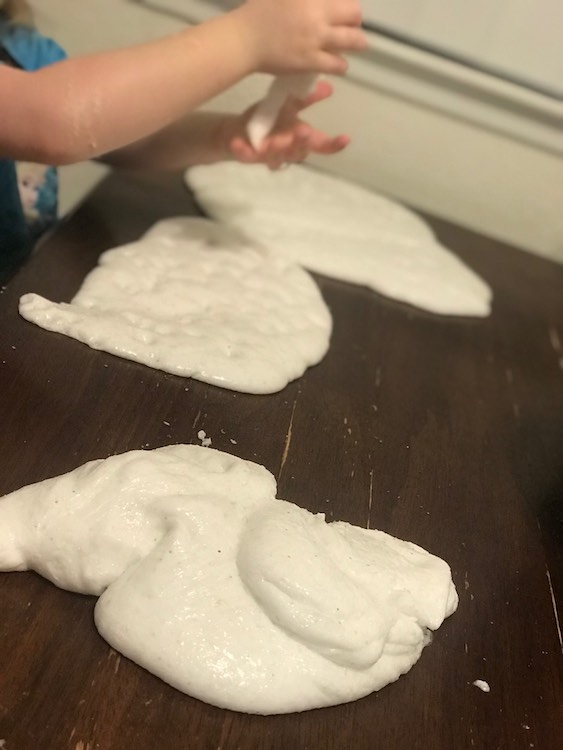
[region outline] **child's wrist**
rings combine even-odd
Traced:
[[[239,44],[242,56],[245,58],[249,74],[261,71],[264,66],[263,52],[262,48],[260,31],[257,27],[258,25],[252,15],[252,12],[248,5],[244,4],[226,14],[224,18],[229,20],[231,27],[231,31],[233,42]]]

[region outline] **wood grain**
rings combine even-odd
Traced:
[[[203,428],[217,448],[266,465],[279,479],[279,496],[314,511],[414,541],[450,562],[460,597],[459,610],[444,624],[411,672],[378,693],[351,704],[288,716],[260,717],[226,712],[185,696],[114,652],[98,635],[91,618],[95,599],[62,591],[33,573],[0,574],[0,734],[5,750],[235,750],[373,750],[555,750],[563,745],[561,636],[555,615],[563,599],[562,531],[563,471],[563,268],[446,223],[432,219],[437,235],[493,285],[494,311],[488,320],[455,320],[428,315],[356,287],[317,277],[334,317],[334,336],[326,359],[280,393],[267,397],[238,394],[159,372],[90,349],[70,339],[41,330],[19,318],[16,305],[20,294],[33,290],[55,300],[70,300],[102,250],[136,238],[158,218],[198,211],[177,177],[144,179],[122,175],[108,178],[65,225],[60,226],[0,295],[0,355],[1,493],[72,469],[88,460],[128,450],[179,442],[198,443],[197,432]],[[492,689],[486,694],[471,683],[485,679]]]

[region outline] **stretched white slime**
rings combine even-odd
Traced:
[[[274,78],[265,97],[256,107],[252,116],[247,125],[247,135],[251,144],[255,149],[259,149],[265,139],[270,133],[275,125],[282,108],[289,96],[294,96],[301,99],[308,95],[316,79],[316,75],[304,74],[278,76]]]
[[[210,216],[239,231],[252,241],[313,271],[348,282],[365,285],[386,296],[437,314],[483,317],[490,313],[491,291],[486,283],[453,253],[438,242],[429,226],[413,212],[395,202],[352,183],[296,164],[281,172],[272,172],[262,165],[244,165],[233,162],[191,168],[185,177],[200,204]]]
[[[301,376],[307,367],[320,361],[328,349],[332,320],[316,284],[303,269],[283,258],[245,242],[232,231],[206,219],[186,218],[182,220],[182,232],[148,235],[140,241],[105,252],[70,304],[52,302],[32,292],[21,297],[19,311],[24,318],[46,329],[73,337],[92,347],[172,373],[243,392],[269,393],[281,390],[290,381]]]

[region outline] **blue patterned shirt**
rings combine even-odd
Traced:
[[[0,280],[4,280],[26,259],[39,236],[55,222],[57,214],[58,190],[58,179],[56,168],[27,162],[19,162],[0,158]],[[65,53],[55,42],[41,35],[34,29],[10,23],[0,15],[0,64],[6,64],[28,71],[34,71],[66,58]]]

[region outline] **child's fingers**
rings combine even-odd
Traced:
[[[350,142],[350,138],[345,135],[341,135],[334,137],[330,137],[322,133],[315,132],[310,138],[309,143],[310,151],[317,154],[328,155],[338,153],[348,146]]]
[[[325,51],[333,51],[337,53],[353,51],[361,51],[366,49],[368,45],[368,40],[366,34],[359,29],[347,26],[342,26],[338,27],[333,27],[328,30],[326,34],[324,46]]]
[[[289,160],[291,149],[293,145],[295,137],[295,133],[281,133],[275,134],[268,138],[263,148],[257,153],[271,169],[276,169]]]
[[[265,140],[261,148],[256,151],[242,134],[234,136],[229,143],[229,149],[233,157],[242,163],[249,164],[263,163],[274,171],[287,164],[304,161],[310,153],[327,155],[338,153],[349,144],[350,139],[344,135],[332,137],[304,122],[299,120],[298,115],[299,111],[329,97],[333,92],[333,86],[327,81],[319,81],[312,92],[303,99],[292,98],[284,105],[275,129]]]
[[[304,129],[308,131],[311,127],[299,121],[298,116],[299,112],[328,98],[333,94],[333,88],[332,84],[325,80],[317,82],[313,91],[304,98],[300,99],[296,97],[289,97],[280,111],[274,130],[281,131],[297,127],[297,134],[307,136],[308,132],[304,132]]]
[[[334,89],[331,83],[325,79],[317,82],[313,91],[304,98],[300,99],[293,97],[289,100],[288,105],[293,105],[293,109],[292,111],[296,113],[330,97],[333,93]]]
[[[232,155],[240,162],[250,164],[256,163],[260,160],[259,156],[249,143],[241,137],[236,137],[229,143],[229,149]]]
[[[362,8],[360,2],[349,0],[340,0],[340,3],[333,3],[332,9],[330,15],[331,20],[333,24],[358,26],[361,25],[363,18]]]
[[[291,145],[287,150],[285,156],[285,162],[290,163],[299,163],[304,161],[310,153],[309,136],[309,131],[297,131]]]
[[[263,158],[270,169],[275,170],[286,164],[294,163],[304,161],[310,152],[309,145],[309,134],[310,130],[308,126],[304,125],[304,127],[296,130],[289,134],[279,135],[270,137],[264,151]]]
[[[344,75],[348,68],[348,62],[345,57],[336,52],[332,52],[326,49],[317,53],[317,60],[315,66],[317,72],[329,75]]]
[[[291,147],[282,152],[278,152],[272,153],[267,162],[270,169],[275,170],[287,164],[304,162],[308,156],[312,153],[323,155],[329,155],[337,153],[343,150],[349,143],[350,139],[346,136],[329,137],[324,134],[316,132],[309,137],[302,139],[296,137]]]
[[[331,22],[335,25],[344,25],[357,27],[361,25],[363,18],[362,10],[359,3],[351,3],[347,1],[340,3],[338,7],[333,10],[330,16]]]

